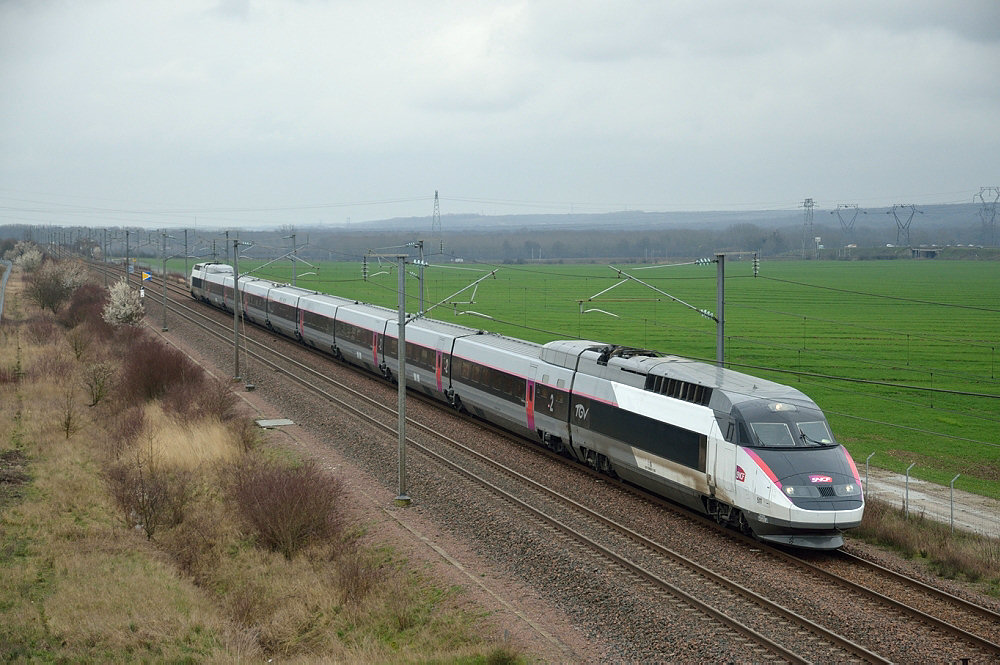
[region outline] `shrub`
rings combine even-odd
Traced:
[[[100,403],[107,394],[114,376],[114,368],[110,363],[106,362],[89,363],[84,371],[84,383],[88,391],[91,400],[89,406],[93,407]]]
[[[48,309],[55,314],[69,298],[73,291],[74,286],[71,280],[67,280],[63,265],[55,263],[47,263],[38,270],[32,273],[27,277],[24,295],[41,309]]]
[[[156,464],[152,456],[138,453],[129,460],[110,463],[104,470],[104,477],[114,501],[122,512],[127,528],[141,528],[150,541],[161,526],[175,526],[183,522],[184,510],[192,495],[193,489],[192,475],[190,471],[178,469],[168,469]]]
[[[218,562],[227,537],[224,513],[211,500],[199,502],[195,496],[192,504],[188,505],[183,520],[177,527],[163,534],[160,543],[183,572],[189,575],[199,584],[206,584],[217,572]]]
[[[60,317],[61,323],[70,329],[84,323],[106,327],[107,323],[103,319],[103,311],[108,301],[108,294],[106,290],[94,284],[83,284],[73,292],[66,309]]]
[[[108,300],[102,312],[102,319],[111,326],[118,326],[136,327],[140,325],[145,314],[143,303],[138,293],[131,288],[125,279],[121,279],[110,288]]]
[[[42,263],[44,257],[38,249],[33,247],[26,249],[23,253],[18,255],[13,261],[14,265],[19,268],[25,273],[29,273],[37,270]]]
[[[60,422],[60,428],[64,431],[66,440],[82,428],[82,424],[76,410],[75,390],[71,384],[67,384],[64,389],[64,396],[62,412],[62,419]]]
[[[139,335],[132,338],[123,361],[120,385],[121,394],[135,401],[148,401],[162,397],[170,391],[174,408],[180,399],[191,401],[199,399],[201,395],[201,385],[204,379],[203,371],[179,351],[145,335]],[[181,408],[180,412],[187,412]]]
[[[206,380],[200,391],[198,403],[198,413],[203,416],[216,418],[221,422],[231,422],[237,417],[237,399],[234,393],[229,389],[228,385],[216,379]]]
[[[239,419],[231,421],[229,427],[238,449],[244,452],[249,452],[256,448],[259,442],[259,429],[252,419]]]
[[[22,374],[14,367],[0,367],[0,385],[11,384],[15,384],[19,382]]]
[[[73,353],[76,360],[81,360],[83,356],[89,348],[93,340],[90,332],[81,327],[77,327],[67,331],[66,339]]]
[[[337,510],[342,491],[340,481],[324,473],[312,461],[295,468],[281,466],[276,463],[249,458],[235,469],[230,491],[244,525],[257,535],[258,543],[273,551],[281,552],[288,560],[307,545],[332,539],[340,533],[342,523]]]
[[[112,459],[118,459],[135,444],[145,427],[145,413],[142,406],[129,405],[123,402],[109,406],[108,415],[105,421],[109,437],[108,441],[109,455]]]
[[[337,559],[336,564],[337,578],[341,604],[352,604],[357,605],[378,585],[382,582],[384,575],[384,570],[370,561],[369,557],[362,551],[356,550],[341,554]]]
[[[43,315],[34,317],[28,321],[27,326],[28,335],[31,340],[38,344],[45,344],[55,336],[56,328],[53,320],[50,315]]]

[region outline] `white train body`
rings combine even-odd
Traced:
[[[860,525],[864,506],[859,474],[848,452],[836,442],[821,411],[813,401],[795,388],[680,357],[580,340],[555,341],[542,345],[438,321],[418,319],[406,323],[406,385],[529,438],[601,471],[614,474],[772,542],[819,549],[833,549],[843,544],[841,530]],[[393,310],[253,278],[239,279],[244,317],[365,369],[398,379],[398,314]],[[191,296],[233,311],[232,268],[218,264],[197,264],[190,279]]]

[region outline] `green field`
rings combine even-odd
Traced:
[[[1000,398],[972,394],[1000,395],[1000,266],[996,262],[970,261],[763,262],[759,278],[753,278],[750,260],[726,262],[725,359],[735,369],[798,387],[825,410],[836,434],[861,466],[872,452],[871,465],[902,472],[914,462],[912,475],[943,484],[962,473],[955,487],[1000,498]],[[562,338],[579,338],[649,348],[668,353],[715,361],[716,323],[636,282],[624,283],[591,302],[579,303],[620,282],[614,270],[602,265],[531,265],[485,266],[466,263],[425,269],[425,307],[436,304],[496,267],[497,274],[479,285],[472,304],[443,304],[432,311],[432,317],[541,342]],[[397,277],[394,265],[369,264],[369,281],[362,281],[360,263],[322,263],[316,273],[298,277],[298,285],[392,307],[397,306]],[[699,309],[716,310],[716,267],[688,265],[639,270],[632,266],[620,266],[643,281]],[[254,274],[290,282],[291,265],[283,261]],[[417,310],[417,279],[407,278],[408,311]],[[468,303],[471,289],[450,300]],[[459,313],[470,310],[493,318]]]

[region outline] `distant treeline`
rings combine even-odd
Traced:
[[[978,209],[972,205],[928,206],[910,222],[909,243],[890,211],[874,209],[858,217],[853,229],[846,231],[829,210],[817,213],[810,231],[805,228],[802,213],[746,213],[742,222],[739,213],[690,213],[683,219],[636,212],[627,213],[620,219],[609,215],[523,216],[524,224],[517,226],[518,217],[443,216],[441,238],[432,236],[430,218],[414,218],[341,226],[286,227],[258,231],[244,228],[238,231],[241,240],[254,242],[254,258],[276,257],[292,249],[288,235],[295,232],[298,257],[307,260],[360,260],[364,254],[418,253],[404,245],[423,240],[425,256],[434,263],[443,259],[500,263],[543,261],[658,261],[710,256],[717,252],[758,252],[766,258],[891,258],[910,255],[899,247],[959,247],[957,255],[990,258],[994,252],[976,252],[977,247],[997,247],[997,233],[978,218]],[[41,245],[54,241],[91,255],[104,241],[104,228],[11,225],[0,227],[0,241],[30,239]],[[226,260],[225,230],[188,229],[188,256]],[[129,256],[159,257],[161,253],[160,232],[133,228]],[[109,256],[125,255],[122,227],[109,227]],[[183,255],[183,229],[170,227],[169,255]]]

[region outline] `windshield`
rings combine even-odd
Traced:
[[[833,438],[825,422],[821,421],[794,423],[793,425],[797,430],[794,434],[788,424],[781,422],[763,422],[751,423],[751,427],[758,440],[758,445],[766,447],[809,447],[830,445],[834,444]]]
[[[828,428],[826,423],[822,421],[816,422],[802,422],[797,424],[800,430],[801,437],[808,441],[807,442],[817,445],[830,445],[834,443],[833,437]]]

